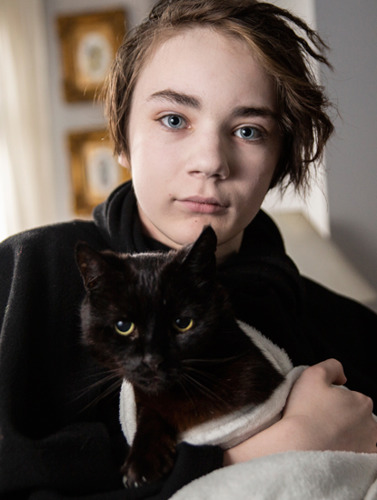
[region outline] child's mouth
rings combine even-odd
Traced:
[[[193,196],[178,201],[184,209],[190,212],[200,213],[205,214],[218,214],[225,211],[227,207],[214,198],[208,198],[197,196]]]

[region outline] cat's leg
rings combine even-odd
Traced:
[[[176,430],[169,425],[158,413],[148,408],[143,407],[139,409],[137,421],[137,430],[128,456],[121,470],[124,477],[124,483],[128,486],[136,486],[144,482],[154,481],[159,479],[170,471],[173,465],[177,438]]]

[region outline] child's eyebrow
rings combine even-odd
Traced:
[[[201,101],[196,97],[186,94],[177,92],[170,89],[166,89],[164,90],[155,92],[147,99],[150,100],[156,99],[161,100],[166,100],[175,103],[180,104],[191,107],[197,109],[201,109]]]
[[[201,109],[202,105],[201,100],[194,96],[168,89],[155,92],[147,100],[163,100],[191,107],[195,109]],[[276,119],[278,118],[278,114],[268,107],[262,106],[239,106],[232,111],[232,116],[236,118],[243,117],[270,117]]]
[[[233,117],[246,117],[244,118],[251,117],[270,117],[274,119],[278,119],[278,114],[274,111],[268,107],[260,106],[241,106],[234,109],[232,113]]]

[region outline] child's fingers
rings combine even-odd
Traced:
[[[342,365],[337,359],[331,358],[310,367],[306,370],[311,376],[315,377],[316,376],[324,381],[328,385],[344,385],[347,381]]]

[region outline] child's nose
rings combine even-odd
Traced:
[[[225,142],[219,133],[207,133],[198,138],[199,137],[194,138],[190,148],[189,159],[187,167],[190,174],[205,177],[217,177],[225,180],[229,175],[230,171],[229,167],[227,149]]]

